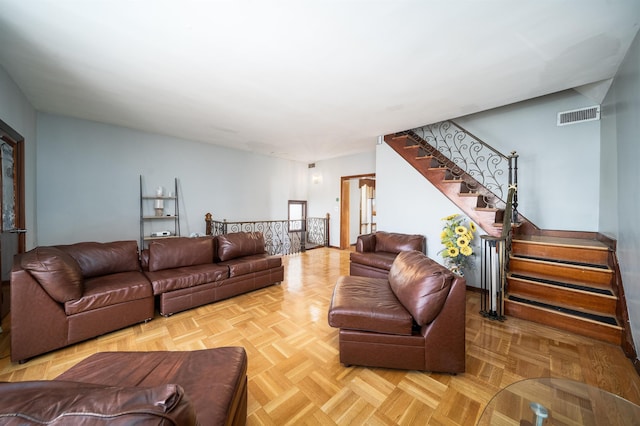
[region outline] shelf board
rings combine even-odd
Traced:
[[[142,196],[142,199],[145,200],[174,200],[178,197],[172,196]]]
[[[174,238],[178,238],[180,236],[174,235],[170,235],[172,236],[164,236],[156,237],[146,236],[143,238],[145,242],[146,241],[158,240]]]
[[[143,216],[143,219],[148,220],[169,219],[177,219],[180,217],[176,215],[164,215],[162,216]]]

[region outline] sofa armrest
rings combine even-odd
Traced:
[[[366,234],[358,236],[356,244],[356,252],[375,252],[376,242],[375,234]]]
[[[63,304],[56,302],[28,272],[20,267],[20,256],[16,256],[11,274],[10,294],[11,300],[11,361],[22,361],[34,356],[67,345],[68,324]]]
[[[457,372],[461,373],[465,371],[465,338],[466,316],[466,279],[457,275],[453,282],[448,296],[438,316],[429,324],[422,327],[421,333],[425,339],[425,365],[428,370],[435,371]]]

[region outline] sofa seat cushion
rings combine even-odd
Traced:
[[[138,271],[140,267],[138,259],[138,248],[136,240],[129,240],[125,241],[119,241],[102,243],[96,242],[82,242],[74,244],[57,246],[76,260],[85,278],[112,274],[122,272]]]
[[[29,272],[38,282],[51,298],[61,303],[80,298],[83,292],[83,278],[81,269],[75,259],[63,251],[55,247],[49,247],[43,246],[24,253],[20,259],[21,267]]]
[[[386,252],[368,252],[364,253],[358,252],[350,252],[350,261],[356,263],[373,267],[375,268],[384,269],[388,271],[391,267],[398,253]]]
[[[152,272],[168,269],[212,263],[214,259],[213,238],[209,237],[190,238],[184,237],[182,238],[172,238],[153,241],[149,242],[148,255],[148,270]]]
[[[153,294],[156,295],[174,290],[192,287],[203,284],[212,282],[221,281],[228,278],[228,270],[227,266],[211,263],[199,265],[180,267],[155,271],[145,271],[144,273],[151,283],[153,290]]]
[[[252,273],[280,267],[282,263],[280,256],[274,256],[264,253],[260,254],[252,255],[221,262],[218,264],[227,266],[229,269],[229,276],[230,278],[238,276],[245,275]]]
[[[391,290],[387,279],[352,276],[340,276],[335,286],[329,310],[329,323],[332,327],[390,334],[407,335],[412,335],[413,320],[410,314],[398,300]]]
[[[73,315],[78,313],[106,307],[130,301],[152,297],[152,290],[149,282],[141,272],[123,272],[119,273],[86,279],[84,283],[84,292],[81,298],[65,302],[64,308],[67,315]]]
[[[134,424],[141,425],[196,425],[196,412],[180,385],[168,384],[147,388],[105,386],[78,382],[56,381],[29,381],[22,382],[0,383],[0,423],[7,425],[45,424],[54,425],[86,425],[93,424],[126,425]]]
[[[227,425],[229,414],[240,409],[242,393],[246,396],[247,355],[244,347],[223,347],[203,350],[186,351],[116,352],[104,352],[93,354],[54,380],[71,380],[113,386],[141,386],[150,387],[168,383],[179,384],[188,396],[196,411],[199,425]],[[246,421],[246,405],[243,413]]]
[[[453,273],[443,266],[418,251],[407,251],[399,254],[393,264],[389,274],[389,283],[392,290],[398,299],[412,315],[418,325],[423,326],[431,322],[440,312],[447,298],[454,278]]]

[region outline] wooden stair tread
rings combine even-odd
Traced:
[[[512,279],[530,282],[541,285],[557,287],[569,290],[599,295],[603,297],[617,298],[613,293],[610,288],[606,288],[596,285],[589,285],[586,283],[579,281],[561,280],[563,281],[554,280],[552,276],[548,276],[541,274],[531,274],[533,273],[520,274],[516,272],[509,272],[507,276],[508,279]]]
[[[513,241],[520,241],[532,244],[536,244],[555,245],[559,246],[580,248],[587,249],[603,250],[607,251],[609,250],[608,246],[600,241],[593,239],[586,239],[536,235],[517,235],[513,237]]]
[[[521,298],[510,294],[505,301],[508,300],[511,302],[531,306],[546,311],[583,321],[594,323],[618,330],[623,329],[618,324],[616,319],[617,318],[596,313],[556,306],[543,302],[535,300]]]
[[[609,273],[613,273],[613,271],[606,265],[587,263],[566,260],[554,259],[544,259],[530,256],[516,255],[510,255],[510,260],[517,260],[549,265],[561,266],[569,268],[574,268],[584,270],[588,270]]]

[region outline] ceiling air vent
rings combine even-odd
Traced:
[[[600,104],[595,106],[589,107],[573,110],[562,112],[557,113],[557,126],[561,126],[583,122],[596,120],[600,120]]]

